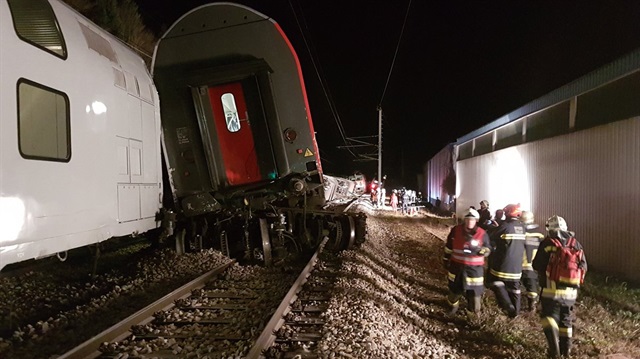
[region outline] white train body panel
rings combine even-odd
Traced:
[[[155,215],[161,205],[160,129],[157,93],[142,59],[119,41],[62,3],[50,1],[66,45],[66,58],[59,57],[18,37],[7,0],[0,0],[0,134],[0,268],[11,263],[44,256],[105,240],[111,237],[146,231],[156,227]],[[60,154],[60,158],[37,158],[40,152]],[[54,124],[40,120],[56,111]],[[68,112],[69,123],[65,126],[64,117]],[[56,132],[56,140],[51,140],[50,132]],[[51,141],[57,143],[57,148],[51,149]],[[60,139],[67,139],[67,149]]]

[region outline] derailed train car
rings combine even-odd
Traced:
[[[323,235],[331,235],[335,247],[346,248],[363,235],[362,218],[318,210],[324,201],[320,162],[298,61],[286,37],[274,21],[247,8],[230,4],[207,5],[192,11],[180,19],[160,41],[154,55],[153,80],[143,60],[125,44],[58,0],[1,0],[0,5],[0,169],[0,269],[9,264],[58,254],[62,260],[69,249],[101,243],[111,238],[156,230],[177,218],[176,241],[180,249],[214,246],[233,256],[273,263],[306,246],[314,246]],[[162,88],[160,102],[155,84]]]
[[[277,23],[268,17],[244,6],[227,3],[215,3],[196,8],[176,21],[157,44],[153,59],[153,75],[160,96],[164,150],[172,202],[177,213],[188,221],[187,227],[178,230],[178,242],[199,244],[203,240],[231,255],[262,260],[268,263],[301,247],[300,239],[313,245],[327,232],[334,234],[337,246],[347,247],[354,241],[357,218],[346,214],[324,213],[320,209],[324,201],[322,172],[316,139],[299,62],[293,47]]]

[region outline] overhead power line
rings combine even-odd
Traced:
[[[401,32],[398,41],[392,62],[387,78],[381,98],[379,104],[381,107],[386,92],[395,63],[404,31],[411,6],[412,0],[409,0],[409,2],[403,23]]]
[[[312,52],[311,47],[305,35],[305,32],[301,25],[296,11],[291,1],[289,0],[288,2],[294,15],[296,22],[301,34],[315,71],[320,83],[326,98],[342,139],[345,145],[345,146],[352,156],[358,157],[351,149],[349,146],[348,139],[339,115],[331,96],[327,85],[325,85],[325,80],[320,71],[319,66],[316,62],[314,54]],[[307,28],[306,21],[304,17],[304,12],[301,11],[301,15],[305,28]]]

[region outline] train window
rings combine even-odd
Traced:
[[[54,55],[66,60],[67,54],[66,47],[62,33],[52,8],[47,0],[7,0],[12,16],[14,27],[19,38]]]
[[[71,153],[70,130],[69,101],[67,95],[61,92],[24,79],[20,79],[17,86],[18,98],[18,125],[19,151],[24,158],[49,160],[66,162],[70,161]]]
[[[140,96],[139,87],[139,85],[137,79],[134,75],[130,73],[125,71],[125,79],[127,90],[128,93],[138,97]]]
[[[84,36],[87,43],[88,48],[94,51],[108,59],[112,62],[117,64],[118,62],[116,54],[108,40],[103,37],[82,23],[78,23]]]
[[[149,83],[144,76],[142,77],[137,79],[140,96],[143,100],[150,102],[152,102],[151,89],[151,87]]]
[[[113,67],[114,79],[114,85],[120,88],[125,89],[126,89],[126,82],[124,73],[118,69],[114,68]]]
[[[221,100],[223,107],[225,115],[226,125],[229,132],[237,132],[240,130],[241,126],[234,96],[232,93],[226,93],[221,96]]]

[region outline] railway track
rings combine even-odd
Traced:
[[[340,267],[339,258],[334,254],[320,249],[301,274],[267,325],[246,358],[294,358],[298,359],[311,358],[317,358],[315,351],[318,342],[322,337],[322,330],[325,322],[322,315],[328,308],[332,289]]]
[[[261,278],[242,278],[235,272],[242,272],[244,268],[231,261],[190,282],[58,358],[121,358],[147,356],[159,358],[209,357],[258,358],[273,344],[272,352],[279,353],[299,349],[317,340],[320,333],[317,329],[323,324],[318,316],[321,308],[325,308],[328,297],[327,276],[334,276],[338,268],[324,259],[328,256],[323,250],[328,240],[326,237],[296,278],[290,274],[288,283],[282,290],[283,276],[282,270],[261,268],[255,270],[264,271]],[[275,336],[267,335],[278,330]],[[295,330],[295,335],[285,334]],[[275,289],[279,281],[281,289]],[[302,341],[308,344],[298,345]]]

